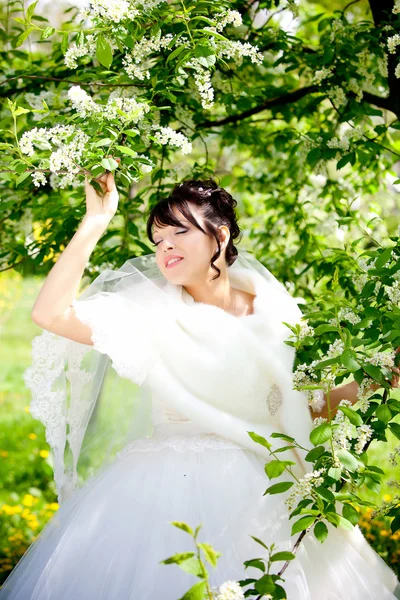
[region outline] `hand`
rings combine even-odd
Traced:
[[[115,183],[114,177],[112,173],[106,172],[96,179],[103,191],[103,198],[98,194],[93,186],[89,184],[87,177],[85,180],[86,204],[86,216],[88,217],[97,216],[95,217],[102,216],[110,221],[117,211],[119,195]]]

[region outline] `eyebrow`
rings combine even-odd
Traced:
[[[184,218],[181,225],[174,225],[171,227],[177,227],[184,226],[185,223],[189,224],[189,221],[185,219]],[[153,229],[153,235],[155,235],[155,232],[156,234],[159,228],[157,228],[156,225]]]

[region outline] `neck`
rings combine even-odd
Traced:
[[[197,302],[214,305],[225,310],[233,310],[235,307],[235,292],[230,283],[227,270],[228,269],[222,270],[218,278],[211,281],[202,281],[198,283],[186,285],[182,286],[189,295]]]

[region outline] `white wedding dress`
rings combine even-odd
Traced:
[[[127,444],[110,464],[98,470],[94,476],[69,495],[9,576],[0,592],[0,600],[177,600],[200,579],[174,565],[164,565],[161,561],[177,553],[194,550],[194,544],[188,534],[171,525],[171,521],[185,521],[193,528],[202,523],[198,540],[210,544],[222,554],[215,569],[208,565],[211,585],[217,586],[225,581],[260,577],[261,572],[253,567],[244,568],[243,561],[267,555],[251,536],[255,536],[267,544],[276,543],[281,551],[292,549],[297,537],[290,535],[293,520],[289,520],[283,494],[262,496],[269,483],[264,470],[266,459],[265,449],[252,441],[246,432],[250,430],[266,435],[273,431],[296,432],[299,442],[309,446],[308,436],[312,425],[305,395],[290,389],[293,349],[282,342],[270,319],[269,300],[261,281],[254,274],[249,279],[232,270],[232,282],[238,287],[255,291],[254,315],[235,317],[216,307],[198,303],[180,289],[179,331],[162,329],[161,360],[152,365],[143,384],[152,396],[153,437],[141,437]],[[392,600],[400,597],[396,577],[392,571],[367,543],[358,527],[351,531],[330,526],[328,539],[321,545],[309,531],[284,576],[288,600]],[[115,300],[111,294],[101,294],[92,299],[77,301],[75,307],[79,318],[92,326],[94,342],[100,353],[110,352],[114,368],[127,378],[130,374],[128,341],[140,328],[134,317],[123,332],[106,327],[107,304]],[[298,455],[284,456],[296,460],[299,471],[304,473],[307,467]],[[132,308],[125,297],[115,318]],[[283,563],[275,563],[272,572],[278,572]],[[261,357],[263,346],[269,353]],[[287,479],[283,474],[276,482]]]

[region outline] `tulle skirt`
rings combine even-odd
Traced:
[[[138,440],[124,449],[113,463],[99,472],[62,505],[21,559],[0,590],[0,600],[177,600],[200,579],[173,564],[165,565],[161,561],[177,553],[195,551],[193,540],[188,534],[172,525],[171,521],[185,521],[193,528],[202,523],[197,541],[209,543],[221,554],[215,568],[208,564],[211,586],[217,586],[228,580],[259,578],[262,573],[253,567],[244,568],[243,561],[267,556],[267,552],[250,536],[255,536],[267,544],[275,542],[279,550],[291,550],[297,536],[290,537],[292,522],[288,520],[288,511],[281,494],[262,496],[269,483],[264,470],[265,460],[252,451],[223,445],[210,447],[201,443],[201,436],[193,436],[190,443],[156,444],[151,440]],[[357,527],[351,532],[330,526],[328,539],[321,545],[310,532],[305,536],[295,558],[284,573],[284,586],[289,600],[393,600],[399,596],[395,574],[371,548]],[[278,572],[283,563],[274,563],[273,572]]]

